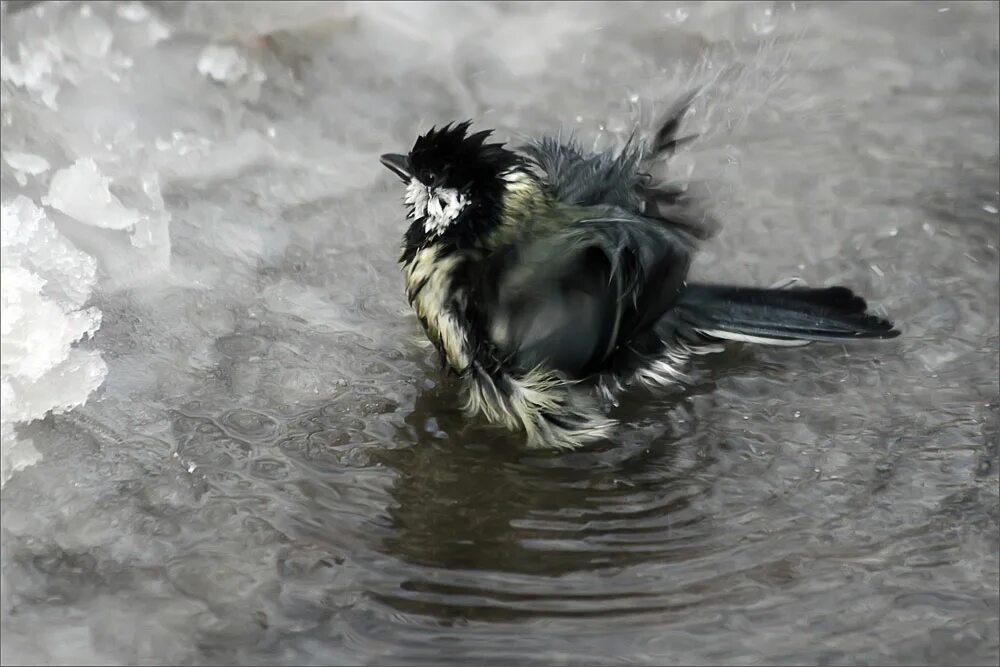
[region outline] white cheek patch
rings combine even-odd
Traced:
[[[468,204],[468,197],[451,188],[437,188],[432,191],[416,179],[412,179],[407,187],[404,202],[412,207],[410,217],[414,219],[424,219],[424,228],[427,233],[436,236],[443,232],[449,225],[453,223]]]
[[[424,216],[426,212],[427,202],[429,197],[427,188],[421,183],[415,179],[411,179],[407,186],[404,200],[406,204],[411,206],[410,218],[417,219]]]

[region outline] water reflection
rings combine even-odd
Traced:
[[[401,578],[398,589],[380,586],[375,598],[399,610],[443,616],[523,613],[595,613],[614,598],[642,598],[648,594],[638,591],[605,592],[594,572],[611,573],[646,562],[661,563],[698,557],[712,533],[711,522],[696,502],[711,490],[710,457],[699,456],[699,440],[690,406],[680,399],[660,403],[674,419],[635,425],[623,430],[620,441],[574,453],[525,452],[513,436],[466,421],[456,406],[454,385],[446,385],[420,394],[404,422],[411,447],[381,451],[378,460],[398,473],[387,512],[392,528],[376,548],[398,562]],[[623,416],[635,418],[634,409],[625,404]]]

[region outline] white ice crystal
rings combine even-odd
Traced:
[[[214,45],[210,44],[204,48],[199,57],[197,64],[197,68],[200,73],[218,82],[227,83],[234,83],[246,77],[250,70],[247,61],[232,47]]]
[[[65,411],[83,403],[103,381],[107,369],[98,352],[74,348],[74,343],[93,334],[100,325],[101,313],[95,308],[82,308],[96,281],[96,264],[93,258],[74,247],[56,228],[41,209],[25,196],[3,202],[0,241],[0,381],[2,385],[2,414],[0,418],[0,485],[5,484],[13,472],[36,462],[40,456],[29,440],[18,438],[14,426],[40,418],[51,411]]]
[[[3,159],[9,166],[15,170],[15,178],[22,187],[27,185],[27,175],[38,175],[47,171],[50,167],[49,162],[42,157],[34,154],[12,151],[3,151],[2,154]]]
[[[80,221],[93,226],[111,229],[125,229],[131,227],[140,221],[140,212],[125,207],[119,199],[109,191],[110,180],[101,174],[94,160],[86,158],[78,160],[71,166],[60,170],[53,175],[48,196],[44,203]]]

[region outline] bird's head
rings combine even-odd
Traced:
[[[405,202],[412,220],[410,235],[420,236],[422,240],[447,239],[459,242],[464,239],[473,239],[489,231],[497,223],[502,212],[504,195],[511,174],[523,166],[523,159],[499,143],[485,143],[492,130],[468,134],[470,121],[432,129],[417,139],[408,154],[384,154],[380,161],[406,184]]]

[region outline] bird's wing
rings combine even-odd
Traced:
[[[690,263],[690,249],[675,231],[658,222],[624,215],[580,220],[558,232],[511,247],[495,256],[483,270],[478,296],[490,317],[484,324],[494,345],[517,366],[527,370],[540,364],[573,377],[582,378],[598,370],[620,346],[655,323],[676,299]]]
[[[699,91],[694,91],[683,96],[667,111],[656,133],[648,140],[639,140],[634,133],[618,154],[586,151],[573,138],[547,137],[533,140],[519,149],[543,175],[543,180],[557,201],[564,205],[577,207],[611,206],[638,215],[670,224],[696,239],[703,240],[715,233],[717,225],[695,199],[686,185],[656,181],[649,172],[656,167],[655,162],[671,157],[678,147],[694,139],[695,135],[677,137],[682,119]]]
[[[574,206],[614,205],[631,211],[638,202],[634,192],[644,178],[639,172],[643,154],[642,146],[631,139],[619,154],[586,152],[573,140],[564,140],[558,137],[545,137],[532,141],[520,149],[544,175],[544,179],[559,202]]]

